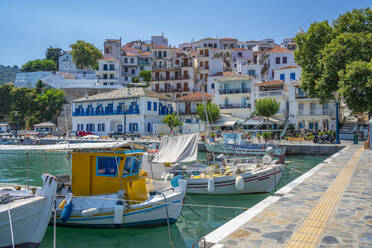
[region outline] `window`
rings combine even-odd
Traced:
[[[104,64],[103,66],[103,70],[106,71],[107,69],[107,64]]]
[[[280,74],[280,80],[285,81],[285,74]]]
[[[248,75],[253,76],[255,76],[255,70],[248,70]]]
[[[296,80],[296,74],[294,73],[290,73],[290,79],[292,80]]]
[[[107,79],[107,74],[103,74],[103,79]]]
[[[282,58],[283,62],[282,60],[283,64],[285,64],[287,63],[287,57],[284,57]]]
[[[200,61],[200,65],[199,63],[200,67],[203,67],[203,61]]]
[[[323,114],[328,114],[328,103],[324,103],[322,106]]]
[[[129,131],[132,132],[138,132],[138,123],[129,123]]]
[[[175,60],[175,65],[179,65],[180,63],[179,64],[180,61],[179,60]]]
[[[148,101],[147,103],[147,107],[148,111],[151,111],[151,101]]]
[[[203,50],[200,50],[200,55],[203,55]]]
[[[280,57],[276,57],[275,62],[276,60],[276,64],[280,64]]]
[[[163,57],[166,57],[167,55],[166,51],[163,51]]]
[[[130,58],[130,63],[133,64],[134,64],[134,58]]]
[[[124,58],[124,63],[128,63],[128,58]]]
[[[238,52],[238,57],[242,57],[242,52]]]
[[[300,115],[303,114],[304,104],[303,103],[299,103],[298,106],[298,110]]]
[[[110,70],[114,70],[114,64],[110,64]]]
[[[127,73],[128,72],[128,68],[125,68],[125,72]]]
[[[126,157],[126,158],[124,166],[123,174],[122,175],[123,177],[131,175],[135,175],[139,173],[140,166],[141,162],[141,156],[137,155],[138,156],[130,156]]]
[[[157,102],[154,102],[153,105],[153,110],[156,111],[157,111]]]
[[[114,79],[114,74],[110,74],[110,79]]]
[[[80,129],[80,124],[77,124],[77,131],[81,130]]]
[[[122,158],[118,157],[104,157],[102,156],[98,157],[97,155],[96,160],[96,175],[99,176],[107,176],[116,177],[117,173],[117,170],[119,166],[120,160]]]
[[[135,69],[132,69],[131,72],[132,75],[136,74],[135,73]]]
[[[215,89],[215,86],[213,82],[211,85],[211,89]]]

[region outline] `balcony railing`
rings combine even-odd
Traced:
[[[283,90],[278,90],[274,91],[262,91],[258,92],[258,97],[269,97],[282,96],[284,92]]]
[[[309,97],[305,94],[296,94],[295,97],[297,99],[305,99]]]
[[[187,62],[189,63],[182,63],[182,67],[192,67],[192,62]]]
[[[159,110],[159,115],[165,115],[172,114],[173,112],[173,108],[164,107],[160,107]]]
[[[136,108],[129,109],[125,111],[121,110],[120,111],[116,110],[98,111],[93,110],[89,111],[81,111],[75,110],[77,111],[72,112],[72,116],[92,116],[111,115],[115,115],[134,114],[139,114],[140,112],[138,107]]]
[[[116,77],[112,78],[108,77],[109,78],[99,77],[97,78],[100,80],[118,80],[120,79]]]
[[[328,110],[324,110],[322,111],[307,111],[309,112],[298,111],[297,114],[299,116],[310,116],[325,115],[329,115],[329,111]]]
[[[220,107],[220,109],[247,109],[251,108],[251,105],[249,104],[221,104]]]
[[[166,77],[161,76],[157,77],[152,77],[152,81],[161,81],[176,80],[185,80],[190,79],[189,75],[186,75],[182,76],[177,76],[179,77],[171,76],[168,77],[164,76]]]
[[[155,89],[155,92],[160,93],[165,93],[180,92],[188,92],[191,90],[188,87],[184,88],[186,87],[181,88],[183,87],[179,88],[169,88]]]
[[[180,113],[178,114],[183,115],[195,115],[198,113],[195,111],[190,110],[188,111],[182,110],[178,112]]]
[[[226,94],[238,94],[247,93],[251,93],[251,92],[250,88],[237,88],[235,89],[223,89],[219,90],[219,94],[221,95]]]

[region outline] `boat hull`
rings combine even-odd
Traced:
[[[57,183],[55,177],[45,176],[43,174],[44,185],[33,197],[22,199],[17,199],[11,202],[11,204],[4,204],[0,206],[0,247],[12,247],[12,240],[9,216],[9,209],[10,211],[11,221],[15,246],[20,247],[37,247],[43,238],[52,212],[53,201],[56,191]]]
[[[75,210],[73,209],[70,217],[65,223],[60,219],[61,211],[57,211],[57,225],[61,226],[78,227],[101,228],[114,228],[137,227],[148,227],[161,225],[174,224],[181,214],[183,201],[186,191],[186,180],[179,180],[183,182],[182,189],[176,190],[170,193],[164,193],[166,196],[166,201],[165,203],[163,195],[156,195],[152,200],[146,201],[142,204],[130,205],[131,206],[123,211],[123,222],[120,224],[114,224],[115,215],[114,206],[100,209],[98,214],[90,216],[82,216],[81,212],[82,212],[81,208]],[[74,207],[74,198],[72,203]]]
[[[206,148],[208,152],[222,154],[228,154],[251,156],[255,156],[259,155],[262,156],[266,154],[266,148],[265,146],[261,146],[255,147],[243,145],[223,144],[207,144],[206,142]],[[285,148],[274,148],[273,151],[273,155],[275,156],[279,156],[284,154],[285,152]]]
[[[237,190],[235,183],[236,175],[218,177],[214,179],[214,191],[209,193],[208,189],[208,179],[187,179],[188,183],[187,188],[187,193],[192,194],[236,194],[257,193],[261,193],[270,192],[274,190],[281,177],[282,172],[283,168],[282,165],[276,165],[275,167],[271,167],[259,172],[255,173],[245,173],[241,174],[244,182],[244,189],[240,191]]]

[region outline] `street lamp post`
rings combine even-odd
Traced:
[[[17,135],[18,123],[18,111],[14,111],[15,117],[15,135],[17,139]]]
[[[340,97],[336,96],[336,137],[335,144],[340,144],[339,129],[339,98]]]

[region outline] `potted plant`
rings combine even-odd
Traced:
[[[261,141],[261,134],[259,133],[258,132],[256,136],[258,140],[260,143]]]

